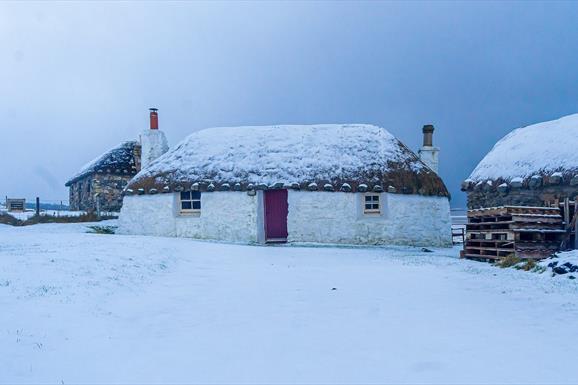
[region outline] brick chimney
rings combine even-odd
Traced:
[[[150,112],[150,129],[153,130],[158,130],[158,109],[156,108],[149,108]]]
[[[421,160],[432,170],[437,173],[438,172],[439,156],[439,148],[433,146],[433,133],[435,128],[432,124],[428,124],[423,126],[422,130],[423,134],[423,146],[419,149],[418,153]]]
[[[141,150],[141,169],[145,168],[156,159],[168,151],[168,143],[165,135],[158,127],[158,108],[150,108],[150,128],[142,132],[140,136]]]

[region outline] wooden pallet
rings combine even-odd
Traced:
[[[512,254],[521,259],[539,259],[547,257],[557,251],[566,232],[559,207],[552,207],[501,206],[468,211],[468,222],[466,226],[466,238],[461,256],[465,258],[486,261],[494,261]]]

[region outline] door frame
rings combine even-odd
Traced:
[[[262,203],[263,211],[263,237],[264,243],[287,243],[288,233],[287,223],[288,221],[288,197],[289,193],[288,189],[273,189],[271,190],[264,190],[263,193]],[[267,228],[267,200],[266,196],[269,192],[278,191],[282,190],[286,191],[286,197],[287,213],[285,219],[285,229],[287,233],[287,237],[277,238],[269,238]]]

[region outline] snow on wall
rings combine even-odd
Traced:
[[[559,171],[578,171],[578,114],[573,114],[551,121],[544,122],[516,129],[501,139],[476,167],[468,179],[475,181],[502,178],[509,180],[513,178],[524,178],[536,173]]]
[[[288,218],[288,242],[304,242],[362,244],[393,244],[431,246],[451,246],[451,222],[448,198],[443,197],[429,197],[416,195],[382,194],[382,215],[363,215],[362,206],[362,194],[330,192],[307,192],[290,190],[288,194],[289,213]],[[120,216],[118,234],[140,234],[162,236],[173,236],[220,240],[232,242],[253,243],[262,241],[262,200],[259,194],[251,197],[244,192],[214,192],[201,194],[202,211],[199,217],[178,215],[178,194],[166,194],[131,196],[125,198]]]
[[[306,242],[361,244],[390,244],[432,246],[451,246],[451,223],[449,201],[446,197],[432,197],[382,193],[380,197],[382,208],[380,215],[368,215],[363,213],[362,194],[324,192],[314,193],[298,191],[289,191],[288,201],[289,205],[288,226],[289,241]]]

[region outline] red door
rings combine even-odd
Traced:
[[[287,230],[288,200],[288,191],[284,189],[278,190],[268,190],[264,191],[265,219],[265,234],[267,242],[286,242],[288,233]]]

